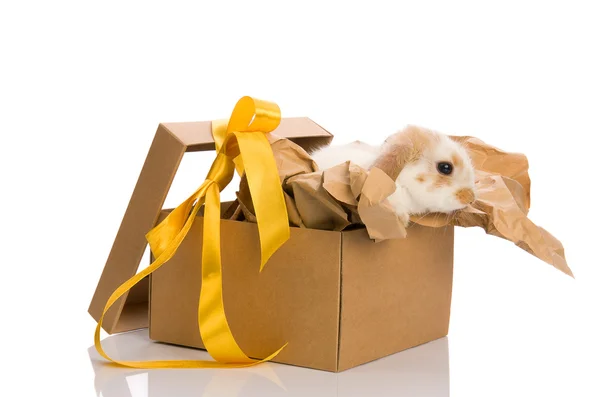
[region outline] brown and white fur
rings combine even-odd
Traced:
[[[348,161],[368,170],[374,167],[380,168],[396,182],[396,191],[387,198],[403,221],[408,224],[409,216],[434,212],[449,214],[465,207],[475,200],[475,173],[469,155],[464,147],[443,134],[417,126],[409,126],[389,137],[378,147],[358,142],[336,146],[328,146],[313,152],[311,156],[321,170],[327,169]],[[442,168],[448,170],[448,163],[451,167],[451,173],[445,174],[437,168],[440,163]]]

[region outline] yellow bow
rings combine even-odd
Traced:
[[[255,209],[261,246],[261,270],[274,252],[289,239],[290,233],[286,207],[277,169],[270,145],[265,135],[278,127],[281,117],[279,107],[273,103],[244,96],[238,101],[227,124],[220,122],[213,123],[213,134],[217,151],[217,155],[204,182],[197,191],[175,209],[146,236],[155,259],[151,265],[122,284],[109,298],[98,323],[95,334],[95,347],[104,358],[120,365],[137,368],[230,368],[251,366],[274,358],[286,345],[262,360],[251,360],[238,346],[229,328],[223,305],[220,245],[220,193],[230,182],[236,169],[241,175],[245,172]],[[184,360],[137,361],[121,361],[110,358],[103,350],[100,341],[100,332],[104,315],[119,298],[141,280],[171,259],[187,234],[202,204],[205,206],[202,260],[202,283],[198,313],[199,328],[205,348],[216,361]]]

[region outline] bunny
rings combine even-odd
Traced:
[[[327,146],[316,150],[310,155],[320,169],[324,170],[348,161],[368,170],[376,166],[396,181],[396,190],[387,198],[406,227],[411,216],[433,212],[450,214],[467,206],[475,201],[475,172],[470,158],[466,150],[461,144],[438,132],[411,125],[388,137],[381,146],[374,146],[359,142],[335,146]]]

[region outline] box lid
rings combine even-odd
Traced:
[[[309,118],[303,117],[296,118],[283,118],[279,126],[272,133],[290,139],[306,149],[315,145],[327,144],[332,140],[332,135]],[[187,148],[187,152],[214,150],[215,148],[214,140],[212,136],[212,124],[209,120],[202,122],[183,122],[161,123],[171,134],[179,139]]]
[[[145,236],[155,225],[175,175],[185,152],[215,150],[215,144],[212,135],[212,121],[188,122],[161,123],[157,130],[119,229],[88,310],[91,315],[98,321],[109,297],[121,284],[136,274],[147,245]],[[127,294],[118,300],[107,313],[103,322],[103,327],[107,333],[121,332],[148,326],[148,304],[147,300],[148,280],[143,280]],[[330,143],[333,137],[330,133],[308,118],[283,118],[273,133],[293,141],[307,150]],[[198,184],[204,182],[199,179]]]

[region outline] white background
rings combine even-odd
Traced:
[[[133,397],[152,395],[314,395],[591,396],[600,394],[599,373],[600,258],[598,205],[600,109],[599,13],[593,1],[416,2],[230,1],[191,2],[59,1],[2,1],[0,8],[0,156],[1,198],[0,353],[4,362],[2,389],[13,395],[87,395],[122,396],[110,385],[124,381]],[[505,150],[526,153],[533,183],[531,218],[563,241],[575,281],[511,244],[475,229],[456,231],[455,278],[451,326],[448,338],[360,368],[354,373],[336,375],[271,364],[249,371],[131,373],[91,364],[88,353],[95,324],[86,311],[158,122],[208,120],[227,117],[236,101],[245,94],[278,102],[285,116],[308,116],[331,131],[339,143],[360,139],[376,143],[407,123],[419,124],[451,134],[473,135]],[[166,204],[173,207],[204,179],[210,155],[187,155]],[[151,346],[135,352],[128,338],[144,344],[144,334],[116,335],[109,344],[122,346],[136,358],[148,358]],[[274,387],[268,371],[274,371],[286,388]],[[179,358],[192,353],[173,349],[169,353]]]

